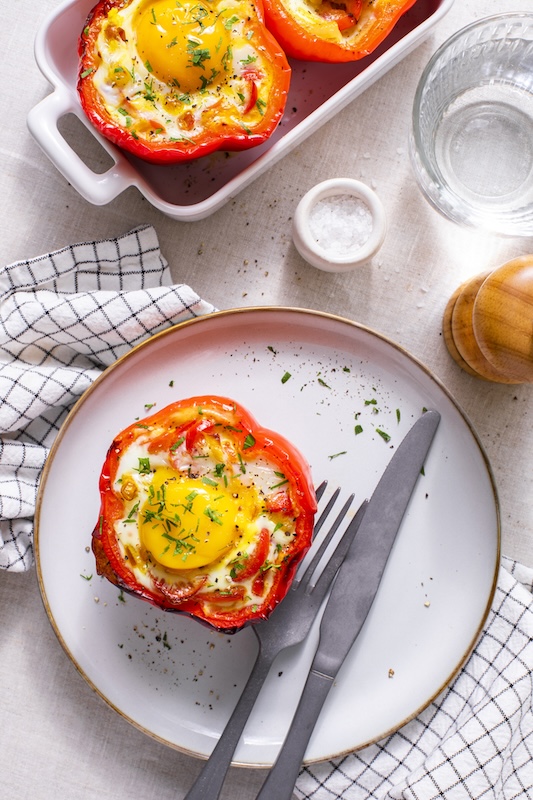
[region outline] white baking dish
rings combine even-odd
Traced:
[[[261,146],[239,153],[219,152],[185,165],[165,166],[148,164],[120,150],[98,134],[86,118],[79,102],[76,89],[78,61],[77,42],[88,13],[97,0],[66,0],[43,24],[36,37],[35,56],[38,66],[54,90],[29,112],[28,119],[29,130],[55,166],[84,198],[95,205],[105,205],[130,186],[135,186],[153,206],[174,219],[185,221],[195,221],[209,216],[333,116],[421,43],[435,25],[450,9],[454,0],[419,0],[401,19],[387,40],[370,57],[348,64],[330,65],[292,60],[292,81],[285,114],[274,135]],[[106,172],[97,173],[86,164],[60,130],[60,120],[72,113],[81,120],[111,157],[113,164]]]

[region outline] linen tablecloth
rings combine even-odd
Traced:
[[[303,769],[297,784],[297,797],[301,800],[435,800],[529,800],[533,795],[533,570],[503,557],[497,587],[490,613],[475,649],[451,685],[417,717],[391,736],[358,752],[337,760],[311,765]]]
[[[31,260],[16,262],[0,272],[0,569],[23,572],[33,565],[33,516],[40,475],[52,443],[71,406],[104,369],[132,347],[163,328],[217,310],[185,284],[172,284],[167,263],[161,253],[154,228],[144,225],[114,239],[76,244]],[[527,800],[533,791],[533,571],[504,557],[492,608],[476,647],[451,685],[416,718],[385,740],[342,758],[304,767],[297,782],[296,795],[301,800],[451,800]]]
[[[161,254],[155,229],[150,226],[141,226],[124,235],[109,240],[76,244],[30,260],[16,262],[0,271],[0,479],[0,568],[23,572],[33,565],[33,516],[39,479],[50,447],[71,406],[107,366],[144,339],[173,324],[214,311],[214,306],[203,300],[187,285],[172,283],[167,262]]]

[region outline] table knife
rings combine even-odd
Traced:
[[[290,800],[308,743],[323,705],[335,678],[358,635],[371,608],[400,526],[440,421],[440,413],[432,410],[424,413],[413,426],[400,444],[373,493],[359,528],[336,578],[320,624],[319,642],[302,695],[290,728],[279,755],[258,794],[256,800]]]

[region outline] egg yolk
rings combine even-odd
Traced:
[[[239,502],[234,496],[218,485],[211,486],[200,479],[191,479],[178,476],[170,468],[156,471],[149,493],[149,497],[142,508],[139,520],[141,542],[157,563],[163,567],[175,570],[191,569],[206,566],[221,557],[235,542],[239,535],[237,524],[239,513]]]
[[[184,92],[198,91],[215,82],[225,72],[230,52],[230,33],[223,18],[202,2],[188,2],[178,3],[174,0],[156,0],[142,7],[136,24],[138,52],[150,71],[161,81]]]

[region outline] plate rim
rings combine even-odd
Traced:
[[[84,671],[67,644],[60,630],[48,601],[41,565],[40,548],[40,519],[46,485],[53,461],[74,418],[88,399],[113,372],[154,342],[172,335],[179,335],[180,331],[215,319],[248,315],[281,313],[296,318],[320,318],[354,328],[387,345],[418,367],[443,393],[464,421],[478,449],[488,476],[494,502],[496,529],[496,556],[490,591],[480,620],[462,656],[453,670],[431,696],[398,724],[353,748],[304,760],[303,764],[307,765],[335,758],[341,758],[370,746],[399,730],[425,710],[455,679],[472,653],[490,612],[497,586],[501,557],[501,509],[494,474],[486,452],[471,421],[456,399],[437,376],[419,359],[403,346],[369,326],[334,313],[293,306],[256,305],[220,310],[179,322],[152,335],[133,347],[105,368],[75,402],[63,422],[51,446],[42,471],[37,492],[34,520],[34,553],[40,596],[49,621],[60,644],[71,662],[92,690],[123,719],[154,740],[184,754],[206,761],[209,756],[170,741],[150,730],[122,710],[101,691]],[[272,765],[262,762],[234,761],[231,766],[258,769],[265,769]]]

